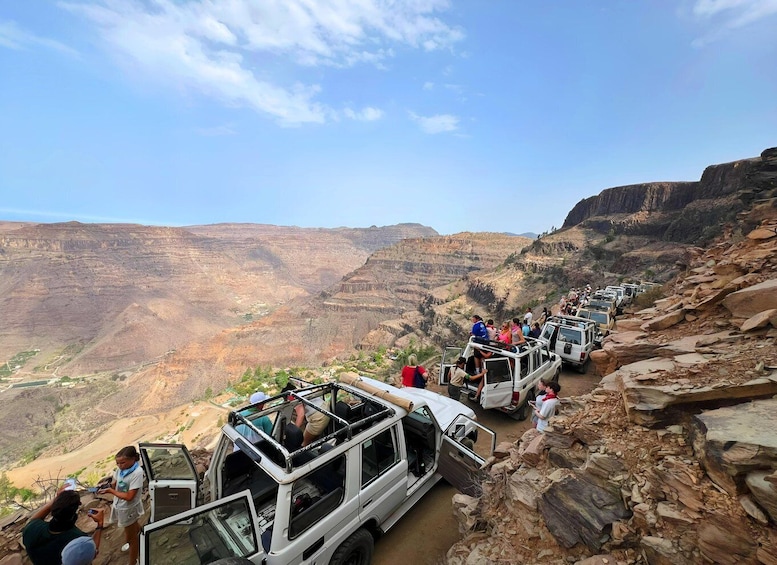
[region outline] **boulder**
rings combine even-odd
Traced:
[[[764,240],[773,238],[777,236],[777,228],[771,227],[770,228],[764,227],[759,227],[752,231],[747,234],[747,238],[753,240]]]
[[[521,454],[523,461],[528,465],[535,466],[539,463],[542,453],[545,448],[545,439],[543,435],[539,434],[531,440]]]
[[[750,495],[740,495],[738,499],[742,507],[749,516],[758,522],[763,525],[768,525],[769,518],[753,499]]]
[[[630,512],[625,506],[621,496],[619,486],[615,485],[608,489],[588,480],[585,474],[575,471],[564,471],[562,476],[553,482],[542,494],[538,506],[546,526],[558,543],[568,549],[582,542],[593,552],[598,551],[606,540],[612,523],[630,517]]]
[[[731,313],[734,318],[750,318],[763,311],[773,309],[777,309],[777,277],[748,287],[730,294],[723,300],[723,304]]]
[[[590,353],[590,359],[594,366],[594,370],[597,375],[602,376],[608,375],[617,368],[617,357],[609,351],[602,349],[598,350],[595,350]]]
[[[770,324],[773,326],[777,327],[777,309],[770,309],[759,313],[747,319],[740,328],[742,332],[746,332],[764,327]]]
[[[628,318],[624,319],[617,319],[617,328],[619,332],[632,331],[640,331],[640,327],[644,322],[644,320],[637,318]]]
[[[772,521],[777,521],[777,489],[774,484],[764,479],[770,473],[767,471],[755,471],[748,474],[745,479],[745,483],[753,498],[767,513],[771,517]]]
[[[653,371],[662,370],[672,372],[677,366],[674,361],[666,359],[647,361],[619,369],[616,373],[618,386],[623,397],[629,421],[650,427],[663,424],[673,418],[672,411],[684,409],[709,401],[730,401],[738,399],[749,399],[777,395],[777,373],[740,384],[723,382],[696,387],[691,384],[681,384],[650,385],[650,371],[635,373],[634,368],[640,365],[653,365]],[[756,429],[760,429],[760,424],[755,424]]]
[[[592,556],[582,560],[575,562],[575,565],[616,565],[618,562],[617,558],[610,554],[605,554],[599,555]]]
[[[757,563],[755,555],[757,547],[757,543],[751,537],[746,524],[732,519],[727,515],[714,514],[700,525],[698,531],[698,544],[703,558],[708,562],[723,565],[734,565],[753,564]]]
[[[537,504],[540,494],[540,476],[536,469],[529,469],[528,472],[517,472],[510,476],[507,493],[510,500],[518,502],[533,510],[537,510]]]
[[[615,358],[616,366],[626,365],[649,358],[654,357],[660,344],[651,343],[647,338],[647,333],[640,331],[627,331],[612,334],[603,340],[602,350],[610,356]]]
[[[479,499],[462,493],[458,493],[453,496],[452,502],[454,514],[459,524],[459,530],[462,535],[466,534],[474,529],[479,520]]]
[[[777,397],[703,412],[693,417],[691,429],[692,444],[696,456],[712,481],[725,490],[733,497],[745,491],[745,476],[754,471],[777,467],[777,434],[773,433],[777,425]],[[764,472],[764,477],[770,473]]]
[[[640,328],[647,331],[657,331],[669,328],[684,320],[686,311],[683,307],[653,319],[645,323]]]
[[[653,536],[643,536],[640,540],[640,545],[649,565],[691,565],[693,562],[685,558],[679,550],[674,545],[671,540]]]

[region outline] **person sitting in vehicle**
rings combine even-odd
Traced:
[[[512,332],[512,345],[517,348],[519,348],[527,344],[521,327],[521,321],[516,317],[512,319],[511,334]]]
[[[541,328],[539,323],[535,322],[533,327],[529,333],[529,337],[536,339],[540,336],[541,332]]]
[[[249,403],[253,406],[243,409],[238,413],[242,416],[247,417],[263,409],[263,404],[257,404],[262,402],[268,398],[265,393],[260,391],[252,394],[249,399]],[[255,444],[262,438],[246,424],[241,423],[234,428],[247,440],[253,444]],[[260,429],[267,435],[271,435],[273,424],[269,417],[264,416],[252,420],[253,425]],[[237,451],[239,448],[236,444],[233,451]]]
[[[303,429],[303,438],[302,447],[311,443],[325,431],[330,421],[329,416],[309,405],[301,402],[294,407],[294,423],[298,428]],[[319,408],[324,408],[325,404],[325,400],[322,396],[311,400],[312,404]],[[290,383],[282,390],[286,392],[295,390],[295,386]]]
[[[502,326],[499,334],[497,340],[500,343],[508,346],[512,344],[512,335],[509,322],[504,322]]]

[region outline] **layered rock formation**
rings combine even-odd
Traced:
[[[697,243],[702,239],[708,241],[721,233],[723,224],[734,220],[737,213],[750,207],[755,201],[774,197],[777,184],[777,148],[764,150],[760,157],[707,167],[698,182],[660,182],[609,188],[598,195],[582,200],[569,213],[563,225],[564,229],[581,224],[605,233],[638,234],[649,235],[659,239],[688,243]]]
[[[66,365],[67,374],[124,368],[146,362],[202,336],[210,335],[263,315],[294,298],[311,296],[339,280],[343,275],[362,265],[371,252],[407,237],[435,235],[434,230],[414,224],[357,230],[330,230],[230,224],[181,228],[128,225],[86,225],[75,222],[60,224],[25,224],[13,229],[9,224],[0,233],[0,315],[4,322],[0,332],[0,357],[4,360],[31,346],[42,350],[37,361],[55,359],[67,345],[78,344],[79,353]]]

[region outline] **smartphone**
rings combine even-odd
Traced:
[[[97,510],[93,509],[89,509],[87,513],[90,515],[94,515],[97,514]]]
[[[88,487],[87,490],[87,492],[92,493],[97,493],[100,489],[100,487]]]

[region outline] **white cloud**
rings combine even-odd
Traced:
[[[777,14],[777,0],[696,0],[692,9],[694,15],[703,20],[712,24],[715,27],[704,36],[694,41],[694,46],[702,46],[712,42],[735,30],[744,27],[764,18]]]
[[[423,86],[423,90],[428,90],[426,91],[433,90],[435,85],[434,84],[433,82],[428,81],[426,82],[425,82]]]
[[[347,107],[343,112],[346,117],[352,119],[362,121],[375,121],[380,119],[384,116],[383,111],[377,108],[370,107],[366,107],[357,112]]]
[[[458,130],[459,117],[448,114],[440,114],[426,117],[410,112],[411,118],[418,123],[424,133],[435,134],[447,132],[452,132]]]
[[[9,20],[0,20],[0,46],[16,50],[21,50],[31,46],[40,46],[55,50],[73,56],[78,56],[77,51],[66,45],[58,41],[36,35],[31,32],[20,27],[15,21]]]
[[[150,3],[139,0],[88,0],[80,2],[60,2],[60,7],[83,16],[96,25],[103,40],[125,65],[138,70],[142,75],[186,89],[196,90],[230,105],[248,106],[287,125],[324,121],[336,117],[336,112],[316,100],[321,88],[315,84],[288,84],[288,78],[292,63],[298,67],[327,66],[335,69],[360,64],[382,65],[393,56],[395,46],[426,50],[449,48],[464,37],[462,32],[444,23],[437,15],[449,7],[449,0],[266,0],[257,3],[247,0],[198,0],[184,3],[173,0],[156,0]]]

